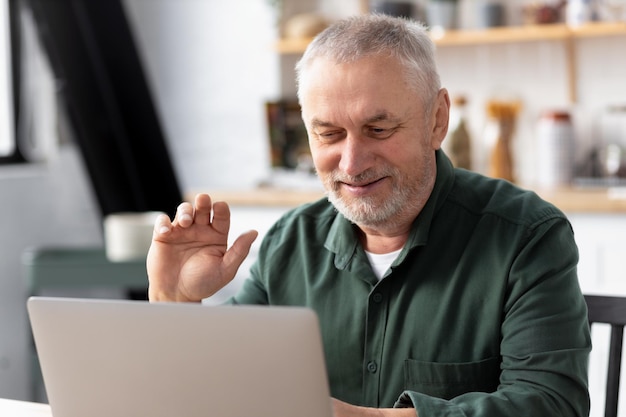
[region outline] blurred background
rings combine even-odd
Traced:
[[[573,224],[581,254],[580,281],[586,293],[626,293],[624,262],[626,251],[626,1],[426,0],[397,1],[329,0],[154,0],[84,1],[0,0],[0,247],[0,398],[41,399],[24,302],[30,294],[106,297],[140,297],[145,277],[142,258],[127,265],[133,272],[128,284],[104,285],[90,280],[89,268],[107,274],[122,274],[101,253],[105,244],[104,217],[120,212],[157,210],[171,213],[179,200],[204,191],[232,203],[234,235],[253,227],[262,232],[292,206],[323,196],[313,172],[295,98],[294,65],[311,38],[334,19],[372,11],[408,16],[426,23],[437,45],[437,59],[443,84],[453,99],[451,130],[444,147],[458,166],[505,178],[539,193],[566,212]],[[75,272],[81,285],[45,281],[55,270]],[[236,281],[210,303],[220,301],[236,290],[252,261],[259,239]],[[602,383],[602,366],[597,365],[591,375],[594,386]],[[75,24],[78,36],[54,23]],[[601,402],[600,387],[593,395]]]

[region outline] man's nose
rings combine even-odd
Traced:
[[[370,159],[371,153],[367,145],[367,141],[363,138],[357,135],[349,134],[344,141],[341,153],[341,158],[339,164],[339,169],[347,175],[355,176],[361,173],[368,168],[368,160]]]

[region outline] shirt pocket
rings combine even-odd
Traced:
[[[481,361],[458,363],[446,363],[426,362],[409,359],[405,360],[404,373],[405,390],[413,391],[448,400],[468,392],[491,392],[495,391],[499,383],[501,361],[499,357],[493,357]]]

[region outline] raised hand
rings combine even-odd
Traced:
[[[227,247],[230,224],[230,211],[228,205],[223,202],[212,203],[208,194],[198,194],[193,205],[187,202],[179,206],[173,223],[166,215],[159,217],[155,223],[152,243],[147,258],[147,268],[149,280],[149,301],[182,301],[197,302],[212,295],[229,283],[235,276],[238,269],[248,254],[251,246],[259,233],[251,230],[239,236],[230,248]]]

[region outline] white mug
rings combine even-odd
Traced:
[[[129,212],[115,213],[107,215],[104,220],[104,230],[105,250],[107,258],[112,262],[123,262],[141,260],[145,260],[152,240],[152,236],[155,222],[158,216],[165,213],[155,211],[150,212]]]

